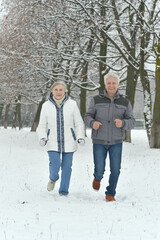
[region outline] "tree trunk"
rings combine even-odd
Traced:
[[[17,117],[16,106],[15,109],[13,116],[12,127],[12,128],[16,128]]]
[[[124,141],[127,142],[131,143],[131,131],[129,130],[125,130],[125,137]]]
[[[105,89],[104,78],[104,73],[106,69],[106,63],[107,47],[107,40],[104,40],[103,43],[100,43],[100,57],[101,57],[99,65],[99,81],[100,85],[99,92],[101,92]]]
[[[4,106],[4,104],[0,104],[0,125],[1,127],[2,114]]]
[[[22,125],[21,112],[21,97],[19,94],[18,98],[17,111],[18,120],[18,124],[19,130],[22,129]]]
[[[82,85],[83,88],[81,88],[80,99],[80,110],[82,118],[84,118],[84,116],[86,111],[86,107],[87,89],[86,91],[85,87],[87,87],[88,77],[88,62],[86,61],[85,60],[82,68],[82,80],[83,78],[82,82],[85,82]],[[91,34],[90,39],[87,46],[86,51],[86,52],[90,54],[92,52],[92,48],[94,39],[94,36],[92,31],[91,29]]]
[[[106,36],[102,30],[101,32],[101,36],[103,40],[102,44],[101,42],[100,45],[100,55],[101,59],[100,57],[99,68],[99,81],[100,85],[99,92],[101,92],[105,89],[104,78],[106,67],[106,63],[107,47],[107,40]],[[101,10],[100,15],[101,13],[102,18],[105,18],[106,16],[106,9],[103,4],[105,4],[105,1],[102,1]]]
[[[16,128],[17,126],[17,122],[18,120],[18,124],[19,130],[22,129],[22,125],[21,114],[21,96],[19,95],[17,100],[16,101],[16,106],[14,115],[13,119],[12,128]]]
[[[84,118],[84,117],[86,110],[86,89],[81,88],[80,97],[80,110],[82,118]],[[88,67],[88,63],[85,64],[87,65],[83,68],[82,72],[83,82],[87,82],[87,77]],[[84,85],[83,83],[83,86],[87,86],[87,84]]]
[[[144,114],[145,126],[147,133],[147,135],[149,143],[150,143],[151,130],[152,120],[152,104],[151,97],[150,84],[147,73],[144,69],[141,68],[140,71],[141,81],[143,89],[144,103]],[[143,63],[142,64],[143,66]]]
[[[153,113],[153,119],[151,131],[150,147],[153,148],[160,148],[160,41],[159,39],[158,44],[157,51],[158,53],[156,61],[156,65],[155,80],[155,99]]]
[[[128,66],[127,77],[126,93],[126,95],[132,106],[132,108],[134,107],[135,95],[137,82],[137,78],[135,72],[135,70],[130,66]],[[129,130],[127,131],[125,131],[125,137],[124,141],[129,142],[131,142],[131,131]]]
[[[7,104],[5,109],[4,120],[4,128],[7,128],[8,126],[8,114],[10,106],[10,104]]]
[[[39,122],[40,114],[42,106],[42,105],[45,101],[46,98],[44,96],[38,106],[37,111],[35,116],[34,121],[31,128],[32,129],[30,130],[35,132],[38,126]]]
[[[144,115],[145,125],[147,133],[147,135],[149,143],[150,143],[151,130],[152,118],[152,105],[151,100],[150,83],[148,77],[147,71],[146,73],[144,66],[145,60],[145,55],[144,51],[145,47],[145,34],[143,26],[143,24],[144,26],[143,19],[141,21],[141,38],[140,63],[140,78],[142,85],[143,89],[144,103]],[[143,0],[141,3],[141,8],[140,10],[143,17],[144,17],[144,5],[145,7]]]

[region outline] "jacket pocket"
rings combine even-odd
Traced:
[[[74,140],[76,141],[76,136],[74,131],[73,128],[71,128],[71,132]]]
[[[118,128],[115,126],[114,125],[113,132],[113,139],[116,140],[122,140],[124,138],[123,135],[124,131],[120,128]]]
[[[92,137],[95,139],[105,140],[108,139],[109,131],[108,121],[104,121],[100,120],[100,122],[103,124],[98,128],[100,129],[96,130],[92,129]]]
[[[47,134],[47,140],[50,134],[50,129],[48,129]]]

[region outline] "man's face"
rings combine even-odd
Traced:
[[[110,96],[114,96],[116,93],[118,89],[118,83],[117,79],[113,77],[110,77],[106,79],[106,83],[105,87],[107,91],[109,97]]]

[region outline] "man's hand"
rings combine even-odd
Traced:
[[[122,126],[122,120],[118,119],[115,119],[114,121],[117,128],[121,128]]]
[[[96,120],[93,124],[93,128],[94,130],[98,130],[99,128],[99,127],[103,124],[97,121]]]

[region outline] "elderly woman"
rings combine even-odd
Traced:
[[[67,89],[65,82],[61,81],[57,81],[52,85],[51,89],[51,93],[48,100],[44,103],[42,107],[39,125],[37,130],[40,140],[41,147],[46,145],[49,158],[49,167],[50,179],[47,186],[47,191],[52,191],[54,188],[56,182],[59,178],[59,172],[61,167],[61,179],[59,191],[59,195],[68,195],[69,186],[71,174],[72,168],[71,170],[72,164],[73,154],[77,149],[77,143],[81,144],[85,144],[84,135],[84,124],[77,105],[75,101],[70,98],[66,93]]]

